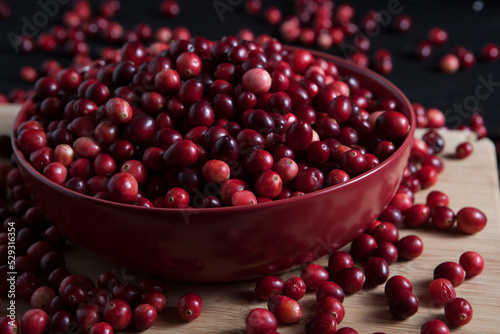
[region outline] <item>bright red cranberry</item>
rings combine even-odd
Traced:
[[[105,322],[98,322],[90,327],[88,331],[88,334],[112,334],[114,333],[113,328],[111,325]]]
[[[309,168],[305,169],[299,171],[295,179],[295,185],[299,191],[306,193],[312,192],[321,189],[324,181],[324,176],[322,172],[318,169],[314,167]]]
[[[434,191],[429,192],[426,198],[426,205],[433,211],[435,207],[440,206],[448,206],[449,204],[449,199],[447,195],[442,192],[436,190],[432,190]]]
[[[456,215],[457,226],[458,230],[464,233],[469,234],[473,234],[478,232],[484,229],[487,223],[487,218],[485,214],[477,208],[471,207],[464,207],[457,212]]]
[[[462,298],[455,298],[445,303],[445,314],[446,318],[452,325],[457,326],[463,326],[469,323],[472,319],[473,315],[473,311],[472,307],[468,301]]]
[[[409,123],[407,118],[402,113],[394,111],[386,111],[378,116],[375,122],[375,126],[374,130],[377,135],[384,140],[393,141],[399,140],[406,135],[409,131]]]
[[[343,328],[339,328],[335,333],[336,334],[360,334],[357,331],[350,327],[341,327]]]
[[[172,188],[168,191],[167,192],[165,196],[165,201],[164,203],[166,208],[185,208],[189,206],[190,201],[190,197],[188,193],[185,189],[177,187],[173,187],[175,188]]]
[[[102,316],[104,321],[110,325],[114,331],[118,331],[123,330],[129,326],[131,322],[132,316],[132,311],[130,307],[124,300],[118,299],[113,299],[107,303],[102,311]]]
[[[454,287],[461,285],[464,281],[465,277],[465,272],[459,263],[448,261],[449,262],[444,262],[438,265],[434,270],[434,279],[443,278],[447,279],[451,282]]]
[[[329,279],[329,275],[327,270],[323,267],[317,264],[308,264],[301,272],[300,276],[304,281],[308,290],[317,290],[321,284]]]
[[[358,292],[362,289],[365,282],[365,276],[362,270],[358,268],[354,267],[351,267],[342,269],[334,274],[334,282],[341,286],[341,287],[346,294],[352,294]]]
[[[393,224],[389,222],[382,222],[375,227],[375,228],[370,231],[370,235],[374,238],[377,244],[385,241],[389,242],[394,243],[399,239],[399,232],[396,226]]]
[[[279,323],[286,324],[293,324],[297,323],[302,320],[303,316],[302,311],[300,304],[296,300],[284,295],[273,295],[268,301],[268,308],[274,315]]]
[[[298,300],[305,296],[306,290],[306,285],[303,279],[299,277],[290,277],[285,283],[283,291],[284,295],[285,295],[296,300]]]
[[[456,148],[455,155],[458,159],[463,159],[467,157],[472,154],[473,150],[473,145],[469,142],[462,142],[464,143],[460,143]]]
[[[430,320],[424,323],[421,328],[420,334],[448,334],[450,333],[449,329],[446,324],[442,321],[437,319],[433,319],[435,320]]]
[[[202,311],[202,299],[198,294],[194,293],[187,293],[181,297],[178,301],[177,306],[177,312],[182,319],[186,321],[191,321],[197,319],[201,315]]]
[[[335,320],[337,324],[340,324],[344,318],[345,312],[342,302],[332,297],[327,297],[318,302],[316,309],[316,314],[328,314],[332,316]]]
[[[373,253],[377,247],[377,243],[373,236],[366,234],[362,234],[354,239],[351,244],[350,251],[351,255],[354,260],[363,260],[369,258]]]
[[[152,327],[155,322],[157,318],[157,313],[156,309],[152,306],[148,304],[140,304],[134,309],[132,317],[132,321],[134,328],[140,331],[143,331]]]
[[[279,278],[275,276],[266,276],[261,278],[256,282],[255,291],[258,297],[264,300],[268,300],[274,295],[282,293],[284,288],[284,282]]]
[[[182,78],[186,79],[187,78],[191,78],[197,76],[201,72],[202,66],[201,60],[197,54],[192,52],[184,52],[178,56],[176,60],[176,66],[177,70]]]
[[[234,192],[231,197],[231,206],[253,205],[258,203],[257,199],[254,193],[248,190],[237,190],[239,191]]]
[[[130,105],[126,100],[119,98],[112,98],[106,103],[105,108],[105,112],[107,117],[113,122],[118,124],[122,124],[127,122],[131,120],[133,115],[132,109]]]
[[[456,297],[456,292],[452,283],[447,279],[443,278],[439,278],[432,281],[429,286],[429,292],[431,297],[436,301],[443,305],[448,301]]]
[[[344,292],[341,287],[337,283],[330,281],[325,281],[320,285],[316,291],[316,300],[319,302],[328,297],[332,297],[340,301],[341,302],[343,302],[345,296]]]
[[[395,245],[397,247],[399,255],[401,259],[410,260],[414,259],[418,257],[422,254],[424,246],[422,240],[418,236],[414,235],[409,235],[400,239]]]
[[[65,182],[67,175],[67,170],[65,166],[57,162],[52,162],[44,168],[43,173],[44,176],[50,180],[58,184],[62,184]]]
[[[407,290],[400,290],[393,295],[389,300],[389,309],[392,314],[399,318],[404,319],[408,318],[412,316],[417,313],[419,305],[419,301],[417,297],[411,292]]]
[[[230,173],[230,169],[229,165],[225,162],[217,159],[213,159],[206,162],[202,168],[202,172],[204,177],[207,182],[212,182],[217,184],[221,184],[225,181],[229,179]]]
[[[112,200],[123,203],[129,203],[135,200],[138,193],[138,185],[137,181],[131,174],[124,172],[120,172],[113,175],[110,179],[107,187],[110,194]]]
[[[29,334],[41,334],[45,333],[48,328],[50,324],[49,317],[46,312],[40,309],[32,309],[24,313],[21,320],[21,327],[22,333]]]
[[[432,225],[439,230],[448,230],[454,225],[455,221],[455,214],[452,209],[446,206],[441,206],[441,205],[433,208],[432,212],[430,217]]]
[[[328,269],[330,276],[333,276],[337,272],[345,268],[353,267],[354,263],[352,256],[348,252],[344,251],[337,251],[330,255],[328,262]]]
[[[482,256],[478,253],[473,251],[467,251],[460,256],[459,263],[465,271],[467,278],[471,278],[481,274],[484,268],[484,260]]]
[[[276,318],[273,313],[266,309],[262,308],[257,308],[250,311],[245,320],[245,324],[246,330],[248,334],[263,334],[277,330],[277,322]]]
[[[405,222],[408,227],[414,228],[418,228],[424,226],[428,223],[431,216],[434,212],[431,214],[431,209],[427,206],[423,204],[416,204],[406,210],[404,214],[405,218]]]
[[[400,291],[407,291],[412,292],[412,285],[410,281],[406,278],[405,277],[400,275],[397,275],[392,277],[386,282],[384,291],[387,298],[390,299],[394,296]]]
[[[297,163],[293,160],[289,158],[281,158],[274,164],[273,169],[275,171],[279,174],[282,180],[283,184],[291,183],[298,173],[298,167]]]
[[[316,334],[320,333],[325,334],[333,334],[337,333],[337,323],[331,315],[327,314],[319,314],[309,319],[305,326],[305,334]]]
[[[377,248],[373,254],[373,256],[382,258],[386,261],[388,265],[390,265],[396,262],[398,258],[399,255],[396,246],[394,246],[394,244],[390,242],[385,241],[383,242],[378,244]]]

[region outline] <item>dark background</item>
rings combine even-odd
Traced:
[[[371,56],[375,50],[383,47],[392,52],[394,63],[394,71],[387,77],[402,89],[412,102],[418,102],[427,107],[437,107],[445,112],[450,127],[456,127],[461,122],[466,123],[471,113],[470,108],[459,115],[453,109],[452,105],[474,100],[477,86],[481,84],[481,78],[499,83],[487,98],[480,101],[478,109],[485,118],[489,136],[496,139],[500,134],[500,60],[494,63],[487,63],[478,59],[476,65],[472,68],[452,74],[442,74],[437,69],[437,63],[441,56],[452,51],[456,45],[461,44],[478,55],[486,43],[493,42],[500,45],[500,1],[448,0],[401,0],[402,10],[413,18],[413,27],[409,32],[402,34],[396,33],[388,29],[382,29],[381,33],[371,39],[372,47],[367,54]],[[243,0],[178,0],[182,10],[180,16],[174,19],[168,19],[161,16],[158,11],[160,1],[141,1],[121,0],[122,6],[120,12],[112,19],[122,23],[125,29],[130,29],[140,22],[146,22],[154,27],[183,25],[190,29],[193,35],[200,35],[214,40],[226,35],[235,35],[237,31],[243,28],[251,28],[256,34],[265,33],[278,37],[278,28],[268,24],[259,16],[251,16],[243,11]],[[16,55],[7,38],[9,32],[20,34],[23,24],[22,17],[32,20],[33,15],[42,9],[37,1],[12,1],[6,1],[12,6],[12,17],[0,21],[0,92],[6,93],[13,88],[30,88],[18,78],[19,69],[24,65],[30,65],[38,67],[41,62],[49,57],[53,57],[66,66],[70,59],[61,55],[49,55],[38,52],[26,55]],[[436,47],[432,56],[424,61],[411,56],[417,42],[426,38],[428,30],[435,26],[439,26],[449,31],[450,39],[445,45]],[[380,10],[387,9],[389,1],[337,1],[334,3],[350,2],[356,10],[355,23],[371,9]],[[263,0],[263,8],[276,4],[281,8],[285,17],[293,12],[293,0],[274,1]],[[73,1],[61,6],[59,12],[45,28],[41,28],[39,33],[45,32],[54,24],[59,24],[62,13],[70,9]],[[221,2],[228,4],[231,10],[224,12],[222,21],[214,6]],[[104,44],[91,42],[94,56]],[[326,52],[341,55],[339,47],[334,47]],[[91,1],[96,11],[101,1]],[[65,3],[69,0],[39,0],[44,2],[51,1]],[[476,5],[483,8],[478,11],[473,9]]]

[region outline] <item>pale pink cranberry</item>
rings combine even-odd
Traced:
[[[266,70],[258,68],[254,68],[249,70],[243,75],[242,80],[242,85],[244,89],[258,95],[263,94],[269,91],[271,87],[272,82],[270,74]]]

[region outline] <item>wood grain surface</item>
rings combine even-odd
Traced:
[[[488,217],[488,226],[477,235],[467,236],[460,233],[454,228],[446,232],[439,232],[430,227],[416,230],[402,229],[400,235],[416,234],[423,239],[425,248],[423,255],[414,261],[398,262],[390,267],[390,275],[404,275],[412,281],[415,293],[420,301],[420,308],[416,315],[406,320],[397,320],[389,313],[382,286],[347,296],[344,302],[346,314],[341,326],[353,327],[361,334],[378,332],[393,333],[420,333],[420,327],[426,321],[435,318],[445,320],[443,308],[436,306],[429,297],[427,290],[433,276],[433,269],[443,261],[457,261],[463,252],[471,250],[482,254],[486,264],[485,270],[480,276],[467,280],[456,289],[458,296],[466,299],[472,304],[474,311],[473,321],[464,327],[452,329],[451,333],[469,334],[482,333],[499,333],[500,323],[499,310],[500,290],[497,282],[500,275],[500,205],[498,177],[494,145],[488,138],[476,141],[473,134],[464,131],[441,131],[447,141],[443,156],[445,168],[436,185],[417,194],[415,203],[425,203],[426,194],[432,190],[440,190],[449,195],[451,208],[457,211],[464,206],[474,206],[482,210]],[[167,309],[159,315],[156,325],[145,332],[149,334],[162,333],[199,333],[242,334],[246,333],[244,324],[247,313],[253,308],[266,306],[266,302],[258,300],[253,293],[255,280],[228,284],[202,284],[166,282]],[[101,272],[114,270],[120,273],[130,282],[137,283],[141,277],[139,273],[104,261],[85,251],[70,245],[65,252],[68,270],[73,273],[86,274],[95,279]],[[204,308],[201,317],[189,324],[179,319],[175,309],[177,301],[185,292],[196,292],[202,297]],[[304,333],[304,324],[315,313],[315,292],[308,292],[300,302],[304,315],[303,321],[295,325],[278,325],[278,332],[287,334]],[[0,133],[10,133],[10,126],[19,106],[0,107]],[[452,156],[457,144],[470,139],[474,144],[474,154],[463,160],[456,160]],[[27,308],[26,304],[19,300],[17,311],[18,320]],[[299,269],[279,275],[283,280],[300,274]],[[1,314],[5,314],[6,301],[2,300]],[[326,266],[327,257],[316,262]],[[424,133],[419,129],[417,137]]]

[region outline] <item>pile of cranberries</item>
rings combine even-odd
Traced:
[[[335,64],[315,57],[307,50],[288,51],[276,40],[269,38],[260,42],[242,41],[230,36],[214,42],[196,36],[190,40],[178,40],[160,47],[146,47],[139,41],[126,43],[111,59],[99,60],[80,70],[70,68],[59,71],[56,77],[42,77],[35,82],[33,102],[27,113],[31,116],[16,129],[16,143],[32,166],[49,179],[72,190],[102,199],[137,205],[174,208],[234,206],[260,203],[304,194],[344,182],[376,166],[394,152],[409,132],[409,121],[392,99],[374,95],[361,85],[357,78],[340,74]]]

